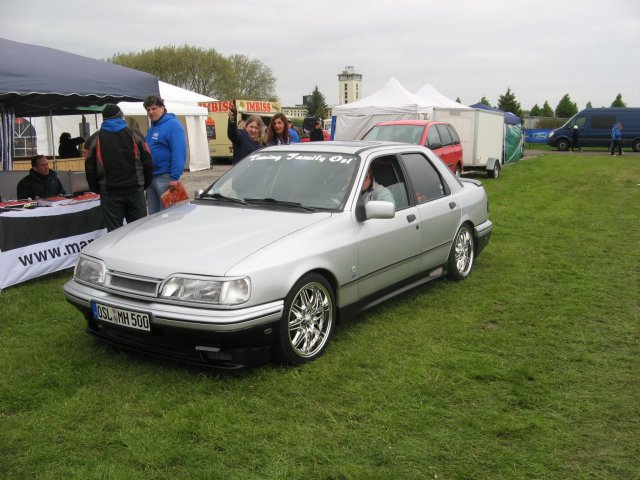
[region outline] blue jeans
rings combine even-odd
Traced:
[[[147,195],[148,211],[149,215],[156,213],[164,209],[161,199],[161,197],[168,189],[168,185],[171,180],[171,178],[169,174],[154,175],[151,184],[147,190]]]

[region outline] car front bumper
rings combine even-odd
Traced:
[[[151,299],[134,298],[96,289],[79,283],[72,279],[63,286],[66,300],[82,312],[87,322],[87,333],[114,345],[156,356],[198,365],[231,368],[259,365],[268,361],[271,356],[271,346],[277,338],[278,325],[283,311],[283,300],[252,307],[226,310],[222,309],[202,308],[155,302]],[[147,313],[150,318],[150,331],[142,331],[98,320],[92,317],[91,301],[125,310]]]

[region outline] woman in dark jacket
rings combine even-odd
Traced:
[[[71,135],[67,132],[63,132],[60,136],[59,143],[59,147],[58,151],[60,158],[70,158],[81,157],[80,151],[78,150],[78,146],[84,143],[85,139],[82,137],[71,138]]]
[[[251,116],[244,122],[244,126],[240,129],[236,123],[236,116],[231,109],[229,115],[227,131],[227,135],[233,145],[233,164],[235,164],[251,153],[265,146],[266,142],[264,132],[264,125],[260,116],[255,115]]]

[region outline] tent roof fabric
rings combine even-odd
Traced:
[[[159,81],[160,96],[166,101],[188,104],[196,104],[199,102],[209,102],[216,101],[216,99],[211,97],[194,92],[188,90],[162,81]]]
[[[158,79],[153,75],[106,62],[46,47],[12,41],[0,37],[0,103],[13,108],[16,116],[76,113],[74,107],[125,101],[138,101],[151,94],[159,95]]]
[[[504,114],[504,119],[506,124],[513,125],[517,125],[521,124],[521,118],[518,116],[510,112],[505,112],[497,108],[493,107],[481,103],[477,103],[470,106],[471,108],[475,108],[492,111],[502,113]]]
[[[402,86],[398,80],[392,77],[381,89],[374,93],[355,102],[336,106],[333,109],[333,115],[364,115],[362,116],[381,114],[416,113],[424,113],[429,111],[432,106],[424,105],[421,99]]]
[[[204,107],[166,100],[164,100],[166,111],[172,113],[177,116],[208,116],[208,110]],[[146,116],[147,112],[143,106],[142,102],[119,102],[118,105],[124,114],[130,116]]]
[[[429,83],[425,83],[419,90],[415,92],[415,95],[422,99],[427,104],[433,107],[454,108],[467,109],[470,108],[457,102],[449,98],[442,94]]]

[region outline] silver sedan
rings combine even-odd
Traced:
[[[85,315],[87,332],[104,341],[141,352],[198,364],[232,368],[263,363],[274,357],[293,365],[314,360],[326,350],[339,318],[359,312],[404,291],[445,275],[457,281],[469,276],[477,255],[488,243],[492,230],[485,191],[478,180],[456,178],[430,150],[415,145],[375,142],[316,142],[265,148],[246,157],[190,203],[174,207],[111,232],[85,247],[77,263],[73,277],[64,287],[65,297]]]

